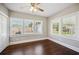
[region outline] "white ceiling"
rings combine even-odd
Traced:
[[[9,9],[13,11],[19,12],[26,13],[34,15],[44,16],[47,17],[52,15],[58,12],[71,5],[73,4],[71,3],[42,3],[38,6],[43,9],[44,9],[44,12],[36,11],[38,12],[31,12],[30,9],[31,6],[30,3],[5,3],[4,5]]]

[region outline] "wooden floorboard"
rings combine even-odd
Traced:
[[[12,45],[8,47],[3,51],[1,52],[3,53],[0,53],[2,55],[78,55],[79,53],[70,49],[60,45],[56,43],[46,39],[47,40],[42,40],[33,42],[25,43],[20,44]]]

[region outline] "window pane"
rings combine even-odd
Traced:
[[[24,33],[32,33],[33,31],[33,21],[31,20],[24,20]]]
[[[75,29],[76,17],[74,16],[67,16],[69,17],[64,17],[62,21],[62,34],[65,35],[73,35],[75,33]]]
[[[43,23],[42,21],[35,21],[34,30],[34,31],[38,33],[42,33]]]
[[[22,34],[23,30],[23,19],[17,18],[11,18],[10,21],[10,35],[13,35]]]
[[[59,33],[59,23],[55,23],[52,25],[53,31],[53,33]]]
[[[51,25],[51,34],[60,34],[60,30],[61,28],[60,29],[61,23],[61,18],[57,18],[51,21],[52,24]]]

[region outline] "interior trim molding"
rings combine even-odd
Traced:
[[[48,38],[40,38],[36,39],[32,39],[26,40],[21,41],[23,40],[15,42],[10,42],[10,45],[13,45],[23,43],[31,42],[35,41],[44,40]]]
[[[61,45],[73,50],[77,52],[79,52],[79,48],[68,44],[62,42],[49,37],[48,39]]]

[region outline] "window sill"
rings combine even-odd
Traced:
[[[23,33],[25,34],[22,34],[18,35],[20,34],[10,36],[10,38],[15,37],[23,37],[33,35],[43,35],[43,33]]]
[[[54,37],[52,36],[60,37],[65,39],[75,40],[79,41],[77,37],[76,38],[75,34],[70,36],[66,36],[57,34],[50,34],[50,36]],[[76,39],[74,39],[74,38],[75,38]]]

